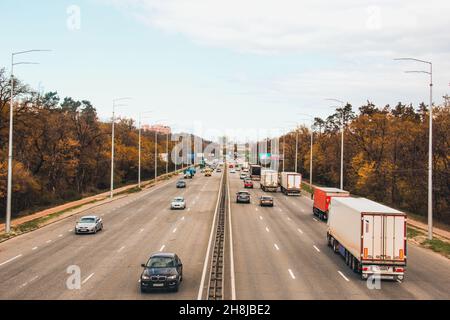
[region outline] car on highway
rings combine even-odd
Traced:
[[[74,231],[75,229],[75,234],[97,233],[98,231],[103,230],[103,223],[102,219],[96,216],[83,216],[77,221]]]
[[[176,184],[176,188],[186,188],[186,182],[183,180],[178,180]]]
[[[274,206],[273,197],[264,195],[260,197],[260,204],[261,208],[263,206],[268,206],[272,207]]]
[[[216,171],[216,172],[220,173],[222,171],[221,168],[217,168]]]
[[[247,191],[240,191],[236,193],[236,202],[239,203],[250,203],[250,193]]]
[[[246,173],[241,173],[240,175],[240,179],[243,180],[247,178],[248,177]]]
[[[253,181],[249,179],[245,179],[244,182],[244,188],[253,188]]]
[[[180,258],[174,253],[161,253],[152,254],[146,263],[141,265],[144,269],[141,274],[140,279],[140,289],[142,293],[147,292],[153,289],[170,289],[176,292],[179,290],[179,286],[183,279],[183,266]]]
[[[232,173],[236,173],[236,171],[233,167],[232,170],[231,168],[229,172]]]
[[[185,209],[186,207],[186,202],[184,198],[185,197],[179,196],[174,198],[171,203],[171,209]]]

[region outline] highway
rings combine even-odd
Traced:
[[[303,196],[286,196],[281,193],[267,193],[274,197],[274,207],[259,207],[258,197],[264,193],[259,186],[259,182],[255,182],[254,190],[250,189],[252,204],[236,204],[235,193],[244,189],[238,173],[229,175],[231,202],[233,242],[237,299],[360,299],[450,299],[450,262],[445,258],[428,250],[409,244],[406,277],[403,283],[388,281],[381,281],[380,288],[369,288],[359,275],[352,272],[346,265],[344,260],[326,245],[326,223],[316,220],[312,214],[312,200]]]
[[[71,217],[0,244],[0,299],[197,299],[204,262],[222,174],[215,172],[211,178],[198,174],[191,180],[187,180],[187,189],[176,189],[175,184],[177,177],[170,179],[151,189],[136,193],[90,210],[82,215],[94,214],[101,216],[104,221],[104,230],[94,235],[75,235],[73,231],[75,222],[81,215]],[[175,252],[180,256],[184,266],[184,277],[178,293],[159,293],[141,294],[138,281],[142,269],[140,265],[146,262],[150,254],[158,251]],[[66,281],[70,275],[66,271],[70,265],[79,266],[81,271],[81,289],[69,290],[66,286]],[[186,198],[187,210],[169,210],[171,198],[179,195]]]

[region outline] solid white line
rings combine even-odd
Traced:
[[[37,247],[33,247],[32,249],[33,251],[39,248],[36,246]]]
[[[291,269],[288,269],[288,271],[292,279],[296,279],[296,278]]]
[[[319,251],[321,250],[314,245],[313,246],[317,252],[321,252]]]
[[[277,244],[274,244],[274,247],[277,248],[275,249],[279,251],[280,250]]]
[[[18,255],[8,260],[1,263],[0,262],[0,266],[2,266],[6,264],[15,260],[16,259],[21,257],[23,255],[21,254]]]
[[[86,279],[82,281],[82,284],[85,284],[94,274],[95,273],[91,273]]]
[[[269,232],[269,228],[267,227],[264,229],[268,232]]]
[[[125,247],[126,246],[122,246],[117,252],[121,252]]]
[[[348,282],[351,281],[340,271],[337,272]]]
[[[298,227],[297,231],[302,234],[303,234],[303,231],[299,228]]]
[[[216,205],[213,221],[211,226],[211,230],[206,254],[205,256],[204,263],[201,280],[197,297],[197,300],[201,300],[203,295],[203,289],[205,281],[207,269],[208,262],[208,258],[210,253],[211,244],[213,239],[215,223],[217,214],[221,190],[220,186],[222,185],[224,175],[222,173],[221,180],[219,186],[219,190]]]
[[[177,230],[177,228],[174,228],[172,232],[175,233]]]
[[[162,245],[159,251],[161,252],[165,249],[165,245]]]
[[[230,252],[230,267],[231,287],[231,300],[236,300],[235,276],[234,261],[233,241],[232,236],[231,207],[230,187],[229,180],[227,182],[228,210],[229,219],[229,234],[230,240],[229,244]]]

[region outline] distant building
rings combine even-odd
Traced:
[[[166,135],[171,133],[171,129],[170,126],[167,126],[159,124],[154,124],[156,125],[142,125],[142,130],[145,131],[157,132],[158,134],[162,134]]]

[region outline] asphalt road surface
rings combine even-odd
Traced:
[[[381,281],[379,287],[376,282],[369,285],[349,269],[340,255],[333,253],[326,243],[326,223],[316,220],[312,213],[312,200],[303,196],[286,196],[279,192],[275,193],[266,192],[274,197],[274,207],[259,207],[258,197],[265,193],[260,188],[259,182],[255,182],[255,188],[250,190],[252,204],[237,204],[235,200],[235,192],[245,189],[238,173],[229,175],[231,202],[233,242],[237,299],[410,299],[450,299],[450,260],[428,250],[409,244],[406,277],[403,283],[392,281]]]
[[[0,299],[197,299],[204,262],[222,174],[214,173],[211,178],[197,172],[193,180],[187,179],[187,189],[176,189],[175,184],[177,177],[148,190],[128,196],[90,210],[82,215],[94,214],[101,216],[104,221],[104,230],[94,235],[75,235],[73,230],[75,222],[81,215],[71,217],[33,232],[20,236],[0,244]],[[178,293],[157,293],[141,294],[138,281],[142,269],[140,265],[146,262],[150,254],[158,251],[175,252],[180,256],[184,266],[184,277]],[[70,275],[67,271],[68,266],[79,266],[81,273],[81,288],[73,290],[67,289],[66,282]],[[178,195],[186,197],[187,210],[170,210],[170,200]]]

